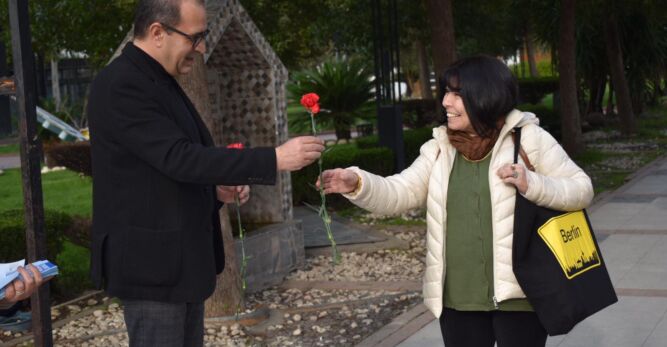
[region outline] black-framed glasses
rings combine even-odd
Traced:
[[[201,32],[197,33],[191,35],[183,32],[171,26],[164,23],[159,24],[164,27],[167,31],[172,31],[183,36],[189,40],[192,44],[193,51],[206,37],[210,32],[209,28]]]

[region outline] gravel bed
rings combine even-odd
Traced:
[[[326,290],[314,288],[306,290],[276,287],[246,296],[247,312],[264,307],[272,309],[272,318],[256,327],[247,327],[237,324],[225,324],[215,321],[208,321],[205,325],[205,346],[326,346],[353,345],[363,340],[421,301],[421,293],[417,291],[389,292],[380,288],[369,290]],[[371,253],[343,253],[340,264],[332,266],[330,256],[318,256],[306,259],[306,267],[293,273],[286,279],[300,281],[335,281],[344,282],[367,281],[420,281],[424,270],[425,240],[425,225],[397,226],[382,226],[374,227],[379,231],[410,242],[410,248],[406,250],[381,250]],[[55,346],[129,346],[124,324],[122,307],[116,300],[101,297],[52,310],[52,317],[56,322],[67,317],[72,320],[53,330]],[[379,216],[365,216],[364,224],[375,224],[385,217]],[[422,212],[413,212],[405,217],[416,220],[424,217]]]

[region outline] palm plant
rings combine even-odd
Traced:
[[[373,75],[362,61],[334,56],[313,69],[309,69],[294,73],[291,82],[288,86],[289,100],[297,105],[302,95],[313,92],[319,95],[322,112],[318,114],[318,125],[326,127],[334,127],[337,139],[350,139],[350,127],[357,120],[373,114],[367,110],[372,106],[371,102],[373,83]],[[311,124],[308,112],[301,112],[293,115],[290,120],[293,128],[304,128]]]

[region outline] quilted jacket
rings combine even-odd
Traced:
[[[590,178],[568,156],[564,150],[552,136],[540,127],[538,118],[532,113],[513,110],[507,117],[498,139],[492,150],[489,172],[489,182],[492,208],[494,284],[495,302],[525,297],[512,270],[513,221],[516,189],[513,185],[503,183],[495,173],[503,164],[512,163],[514,147],[511,135],[512,128],[522,127],[521,145],[535,168],[535,172],[527,171],[528,188],[524,196],[538,205],[565,211],[573,211],[587,207],[593,198],[593,190]],[[361,178],[361,185],[355,193],[345,195],[352,203],[372,212],[388,215],[397,214],[407,210],[426,206],[427,242],[426,266],[423,281],[423,293],[424,303],[437,318],[441,315],[443,307],[443,286],[446,268],[445,257],[447,189],[456,151],[449,142],[445,126],[433,128],[433,138],[421,147],[419,157],[406,169],[400,173],[389,177],[381,177],[355,167],[351,167]]]

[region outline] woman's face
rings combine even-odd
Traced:
[[[469,133],[476,134],[466,111],[462,98],[458,92],[447,90],[443,99],[442,104],[446,110],[447,114],[447,126],[449,129],[469,132]]]

